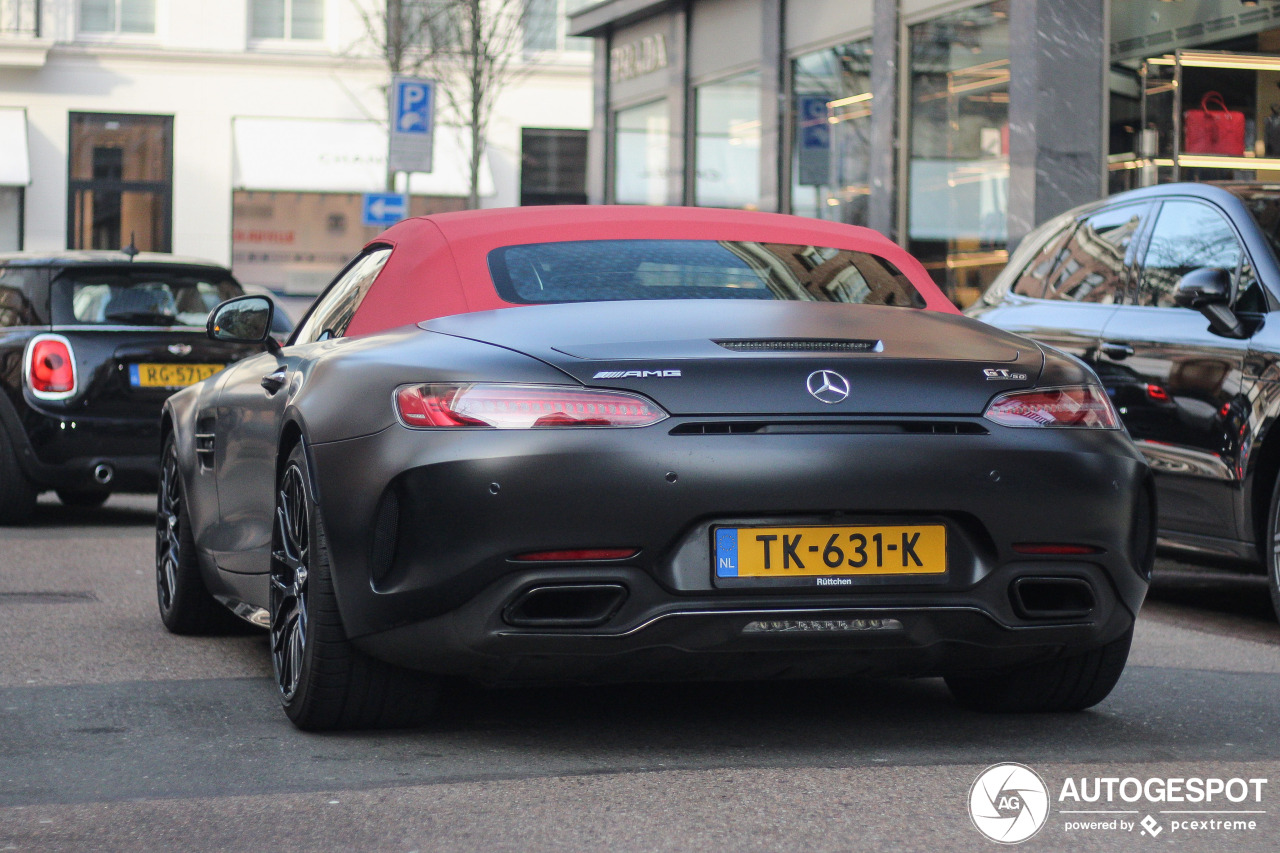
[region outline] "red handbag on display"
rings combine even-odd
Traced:
[[[1245,118],[1242,112],[1229,110],[1220,93],[1211,90],[1202,97],[1200,109],[1191,109],[1184,112],[1184,153],[1242,156],[1244,152],[1245,128]]]

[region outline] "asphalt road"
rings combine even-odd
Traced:
[[[1261,578],[1161,561],[1124,678],[1110,698],[1089,713],[990,717],[959,709],[938,680],[650,686],[455,692],[439,722],[416,731],[315,735],[294,731],[276,705],[264,636],[184,638],[167,635],[155,614],[150,499],[129,496],[87,514],[44,503],[35,527],[0,530],[0,850],[710,851],[1003,850],[979,834],[968,813],[970,786],[989,765],[1018,761],[1036,771],[1047,786],[1051,812],[1040,832],[1017,849],[1275,851],[1280,843],[1280,635]],[[1171,778],[1262,780],[1260,801],[1173,804],[1148,800],[1090,803],[1061,798],[1068,786],[1132,778],[1140,783]],[[1191,828],[1190,821],[1254,821],[1253,829]],[[1139,822],[1149,815],[1159,832],[1146,834]],[[1070,814],[1105,809],[1124,814]]]

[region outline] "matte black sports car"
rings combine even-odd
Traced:
[[[160,615],[173,632],[212,631],[230,612],[268,628],[281,702],[296,725],[316,729],[401,723],[427,711],[440,676],[464,676],[484,682],[831,676],[858,673],[943,676],[961,703],[996,710],[1081,709],[1104,699],[1121,674],[1153,559],[1153,500],[1149,474],[1095,376],[1072,357],[957,315],[917,262],[873,231],[798,218],[732,211],[572,207],[449,214],[404,221],[377,239],[332,283],[283,349],[267,338],[271,304],[253,296],[225,302],[209,320],[214,340],[261,341],[267,350],[171,397],[166,405],[156,559]]]

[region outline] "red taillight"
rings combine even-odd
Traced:
[[[639,553],[638,549],[632,548],[593,548],[591,549],[568,549],[525,553],[512,558],[517,561],[542,562],[573,562],[629,559]]]
[[[1146,392],[1149,398],[1157,402],[1168,403],[1170,399],[1166,389],[1159,385],[1149,383],[1146,387]]]
[[[1014,543],[1012,547],[1016,553],[1028,555],[1061,556],[1070,556],[1089,555],[1102,553],[1103,549],[1094,546],[1060,543]]]
[[[76,376],[73,356],[69,342],[60,336],[46,335],[33,339],[27,354],[26,376],[31,389],[38,397],[59,398],[70,396],[75,392]]]
[[[518,429],[564,427],[634,427],[651,425],[666,418],[667,414],[649,400],[631,393],[570,387],[487,383],[470,384],[431,384],[402,387],[396,391],[396,406],[402,422],[411,427],[485,427],[503,429]]]
[[[1010,427],[1072,427],[1106,429],[1119,429],[1119,419],[1104,390],[1096,386],[1075,386],[1071,387],[1012,392],[1000,395],[990,405],[984,416],[995,423]]]

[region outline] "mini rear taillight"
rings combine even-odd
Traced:
[[[502,429],[520,429],[566,427],[637,427],[650,425],[665,419],[668,415],[649,399],[631,393],[564,386],[491,383],[457,384],[435,383],[401,387],[395,395],[397,413],[404,424],[411,427],[484,427]]]
[[[29,342],[24,361],[24,377],[33,394],[39,399],[65,399],[75,394],[77,379],[74,358],[70,342],[60,335],[38,335]]]
[[[1012,392],[1000,395],[989,406],[984,417],[998,424],[1009,427],[1038,427],[1118,429],[1120,425],[1119,418],[1104,390],[1096,385],[1077,386]]]

